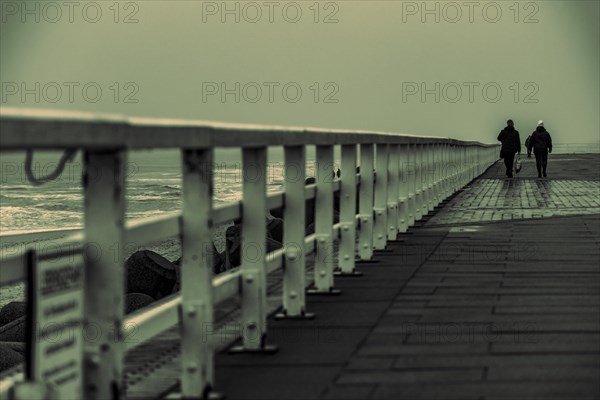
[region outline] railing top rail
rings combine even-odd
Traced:
[[[495,145],[482,143],[475,141],[463,141],[444,137],[424,136],[355,130],[348,130],[214,122],[212,121],[130,117],[114,114],[100,114],[84,112],[4,107],[0,111],[0,150],[20,150],[28,148],[50,149],[105,148],[148,149],[167,148],[246,147],[309,145],[323,145],[377,143],[399,144],[406,143],[440,143],[487,147]]]

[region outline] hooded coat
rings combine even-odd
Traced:
[[[552,153],[552,140],[550,135],[548,131],[542,126],[538,126],[532,134],[528,149],[530,152],[533,148],[533,153],[544,153],[548,151]]]
[[[514,154],[521,151],[521,144],[519,132],[515,128],[511,126],[507,126],[499,133],[497,140],[501,142],[502,144],[500,155],[501,158],[514,157]]]

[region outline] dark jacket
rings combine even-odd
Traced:
[[[544,153],[548,151],[552,153],[552,140],[550,135],[548,131],[542,126],[538,126],[532,134],[528,149],[530,152],[533,148],[534,153]]]
[[[502,143],[501,152],[501,156],[502,158],[514,156],[515,153],[521,153],[521,144],[519,132],[511,126],[507,126],[502,130],[498,136],[497,140]]]

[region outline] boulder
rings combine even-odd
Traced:
[[[226,241],[225,258],[225,269],[233,268],[240,265],[240,260],[239,255],[241,243],[241,223],[235,223],[235,224],[227,228],[225,237]]]
[[[176,273],[175,266],[165,258],[154,252],[147,250],[143,250],[137,252],[130,256],[125,263],[126,279],[126,293],[143,293],[157,300],[172,293],[174,287],[176,282]]]
[[[125,305],[125,311],[124,309],[125,314],[128,314],[149,305],[155,301],[153,298],[143,293],[129,293],[125,295],[124,303]]]
[[[16,352],[24,356],[26,355],[26,343],[24,342],[0,342],[0,346],[6,346]]]
[[[267,223],[267,236],[273,239],[278,242],[283,243],[283,239],[284,229],[283,219],[274,217],[272,218],[268,218]]]
[[[0,371],[4,371],[13,367],[23,362],[24,362],[24,356],[17,352],[7,345],[0,343]]]
[[[26,308],[26,302],[14,301],[5,305],[0,311],[0,326],[4,325],[13,321],[25,315],[27,311]]]
[[[26,316],[23,316],[7,324],[0,327],[0,342],[26,342]]]
[[[284,218],[284,207],[280,207],[270,210],[270,213],[272,217],[282,219]]]

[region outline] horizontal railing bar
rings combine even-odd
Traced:
[[[181,212],[172,212],[167,214],[163,215],[129,221],[126,222],[125,241],[125,245],[132,243],[143,244],[162,239],[179,235],[181,223]]]
[[[113,114],[98,114],[82,112],[4,107],[0,112],[1,150],[14,150],[32,148],[48,149],[101,148],[155,149],[162,148],[253,147],[261,146],[334,145],[372,143],[402,144],[407,143],[438,143],[457,144],[469,146],[493,146],[473,141],[462,141],[445,137],[424,136],[368,131],[313,128],[214,122],[210,121],[127,117]]]
[[[227,271],[213,278],[213,296],[215,304],[219,303],[235,295],[239,294],[240,290],[240,284],[239,280],[241,276],[241,271],[239,267]]]
[[[213,208],[212,217],[214,226],[216,226],[232,221],[239,219],[241,215],[241,201],[236,201],[231,203],[220,205],[218,205]]]

